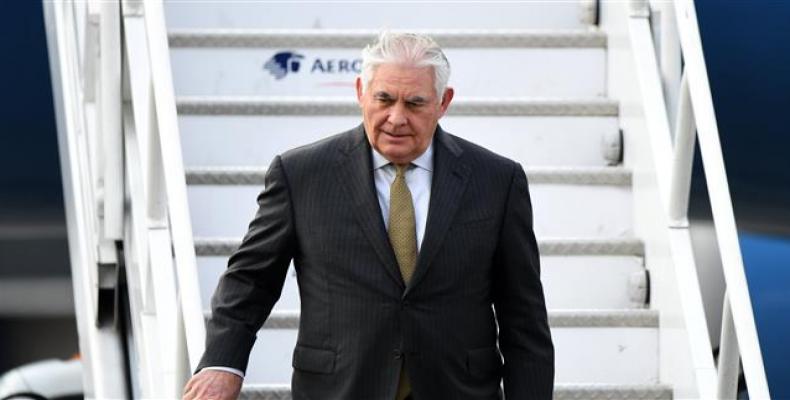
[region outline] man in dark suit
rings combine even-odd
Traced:
[[[532,213],[526,177],[520,165],[443,131],[437,124],[452,102],[453,90],[447,87],[450,66],[437,43],[421,35],[386,33],[363,52],[363,72],[356,84],[364,124],[347,132],[290,151],[274,159],[267,173],[265,189],[258,197],[259,208],[239,249],[232,255],[212,301],[212,317],[208,325],[207,346],[196,375],[186,385],[184,399],[236,398],[255,337],[279,297],[290,261],[294,260],[301,297],[300,329],[293,359],[292,395],[294,399],[343,400],[369,400],[500,399],[502,379],[506,399],[551,399],[553,390],[554,356],[539,272],[538,250],[532,227]]]

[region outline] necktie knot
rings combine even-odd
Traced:
[[[393,163],[394,168],[395,166],[396,172],[396,177],[400,177],[404,176],[406,171],[407,171],[410,164],[395,164]]]

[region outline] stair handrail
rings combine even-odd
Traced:
[[[661,214],[654,217],[660,222],[656,231],[645,233],[661,235],[662,239],[654,242],[659,246],[652,249],[658,257],[670,259],[663,266],[666,270],[661,272],[671,278],[677,305],[671,305],[657,297],[667,294],[660,282],[656,282],[657,302],[653,305],[662,310],[662,324],[676,325],[686,336],[687,342],[679,346],[688,351],[689,364],[661,372],[662,380],[675,386],[676,393],[685,398],[713,399],[716,395],[716,374],[702,296],[688,228],[673,228],[669,214],[672,149],[670,124],[668,119],[662,77],[654,39],[654,30],[651,24],[651,9],[647,0],[633,0],[629,3],[611,5],[608,15],[614,16],[627,15],[626,29],[617,28],[615,22],[606,23],[607,29],[612,29],[616,39],[625,33],[629,42],[624,53],[630,53],[637,87],[617,93],[627,102],[633,102],[635,107],[630,113],[635,113],[632,118],[627,118],[623,121],[625,129],[633,129],[634,134],[642,135],[642,128],[647,137],[642,138],[647,151],[642,151],[640,157],[652,156],[652,162],[645,162],[639,167],[648,172],[635,189],[648,186],[655,187],[651,194],[660,197],[651,205],[660,207]],[[627,12],[611,12],[614,8],[625,7]],[[661,269],[660,259],[652,263]],[[627,61],[621,57],[620,62]]]
[[[750,398],[757,399],[769,399],[770,397],[740,246],[712,98],[704,57],[694,0],[676,0],[662,5],[675,14],[674,20],[680,52],[668,64],[681,64],[681,54],[684,65],[679,81],[665,78],[666,90],[676,103],[675,110],[664,108],[664,114],[674,115],[673,143],[670,155],[672,159],[670,173],[660,177],[670,189],[664,201],[670,221],[670,229],[689,229],[688,208],[695,144],[698,139],[701,155],[726,287],[723,309],[716,395],[717,399],[736,399],[740,361],[742,361]],[[649,18],[651,4],[646,0],[632,0],[631,5],[633,10],[642,10],[645,18]],[[670,27],[662,26],[662,34],[665,40],[673,37],[665,33]],[[645,35],[649,48],[654,48],[651,35]],[[665,46],[677,47],[677,43],[661,44]]]
[[[148,157],[146,168],[147,174],[149,207],[157,207],[157,202],[164,198],[166,204],[161,211],[166,213],[178,286],[178,300],[185,330],[185,342],[189,368],[194,371],[204,350],[205,334],[205,324],[200,293],[196,258],[187,196],[186,179],[180,140],[177,112],[164,11],[162,0],[143,0],[142,4],[147,42],[155,123],[151,130],[160,157]],[[140,0],[122,0],[123,4],[132,7],[140,7]]]
[[[66,149],[75,148],[82,153],[81,165],[64,169],[64,187],[69,185],[85,195],[67,209],[87,209],[93,220],[83,223],[89,227],[79,234],[70,234],[70,239],[93,246],[99,266],[98,273],[88,257],[73,263],[78,320],[83,354],[106,353],[118,347],[113,363],[104,359],[86,364],[85,391],[109,398],[121,398],[127,391],[124,373],[131,374],[129,393],[147,398],[174,398],[179,396],[190,371],[195,368],[203,351],[205,332],[179,136],[162,0],[68,0],[60,2],[44,2],[47,15],[55,15],[48,24],[64,31],[58,39],[66,39],[64,50],[51,62],[65,65],[76,79],[61,78],[52,85],[74,100],[73,106],[58,106],[59,117],[81,122],[59,129],[62,155]],[[126,274],[128,303],[130,316],[116,310],[114,319],[129,318],[132,325],[124,331],[113,328],[103,336],[112,337],[116,344],[93,339],[102,333],[103,326],[90,324],[102,315],[85,304],[106,281],[120,281],[117,274]],[[80,183],[66,182],[69,171],[82,174]],[[120,345],[125,341],[131,345],[129,356],[121,356]],[[116,266],[116,275],[102,274],[104,264]],[[79,314],[87,308],[87,318]]]
[[[82,381],[86,398],[122,398],[126,395],[125,362],[120,333],[114,324],[119,316],[107,307],[109,302],[99,296],[102,289],[118,289],[112,275],[118,265],[115,243],[122,237],[123,205],[123,156],[121,152],[120,106],[120,76],[113,74],[117,60],[107,60],[121,54],[105,49],[105,64],[98,56],[102,48],[112,47],[112,30],[119,26],[110,21],[106,24],[105,43],[100,42],[98,21],[100,15],[115,16],[112,4],[43,1],[53,98],[63,185],[75,310],[83,369]],[[106,99],[103,112],[96,111],[97,103]]]
[[[125,214],[126,232],[124,238],[130,314],[136,357],[130,360],[130,370],[137,372],[136,387],[139,396],[145,398],[176,398],[180,396],[189,371],[182,309],[180,303],[180,288],[176,276],[177,261],[174,256],[172,235],[166,190],[162,171],[164,157],[161,148],[148,40],[143,1],[118,1],[122,9],[121,40],[124,57],[123,70],[123,113],[128,206]]]
[[[676,0],[675,13],[682,52],[685,63],[681,96],[689,97],[678,106],[678,122],[687,117],[688,123],[676,132],[676,143],[683,144],[676,151],[676,168],[690,171],[693,160],[693,139],[684,140],[683,136],[693,136],[696,129],[703,164],[726,285],[719,359],[719,398],[735,398],[737,388],[738,358],[742,361],[750,398],[755,399],[769,399],[770,395],[743,261],[738,236],[709,81],[694,0]],[[684,185],[673,192],[678,199],[672,211],[676,217],[686,217],[688,206],[688,196],[689,179],[677,179],[677,185]],[[691,143],[692,149],[683,148]],[[685,194],[685,199],[679,198]]]

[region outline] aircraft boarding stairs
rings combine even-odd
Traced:
[[[556,399],[662,399],[704,397],[715,375],[698,287],[681,288],[678,269],[658,228],[664,214],[659,192],[643,189],[659,180],[650,167],[655,153],[644,129],[632,122],[641,100],[628,97],[637,85],[636,71],[622,38],[608,32],[623,32],[633,9],[624,3],[599,10],[595,1],[443,4],[427,3],[389,3],[175,2],[164,2],[172,76],[161,79],[155,67],[168,65],[161,56],[166,48],[151,41],[159,15],[134,1],[121,7],[126,39],[125,106],[148,115],[122,119],[128,133],[134,124],[139,138],[126,136],[126,193],[130,223],[138,223],[147,206],[150,230],[152,209],[158,209],[164,231],[124,235],[126,254],[144,238],[149,253],[137,249],[136,262],[127,256],[133,337],[131,371],[135,397],[158,392],[155,383],[171,379],[181,385],[200,354],[204,332],[194,313],[198,299],[205,318],[210,317],[209,299],[232,251],[236,248],[258,206],[254,200],[262,188],[266,167],[276,154],[356,126],[362,120],[352,89],[361,47],[374,40],[379,28],[416,29],[431,34],[444,48],[452,66],[451,84],[457,93],[448,115],[439,122],[445,130],[520,162],[526,170],[531,189],[535,230],[540,246],[542,276],[556,352]],[[291,268],[280,300],[260,333],[250,356],[242,399],[289,399],[291,359],[299,322],[299,300],[295,274]],[[175,120],[166,120],[168,110],[177,110],[177,134],[142,140],[146,118],[157,119],[161,133],[176,127]],[[136,61],[134,34],[147,30],[152,69]],[[166,364],[189,358],[187,367],[157,366],[164,378],[155,376],[153,345],[162,352]],[[134,168],[134,158],[155,158],[160,151],[162,176],[157,179],[155,167]],[[190,257],[195,257],[199,292],[188,289]],[[168,326],[186,336],[180,339],[170,331],[159,345],[152,344]],[[146,260],[171,272],[133,266]],[[152,79],[148,89],[134,89],[137,79]],[[138,102],[155,95],[173,103]],[[162,89],[172,78],[173,98]],[[186,190],[179,189],[178,176],[185,176]],[[696,285],[693,268],[684,278]],[[689,316],[703,316],[689,328]],[[193,256],[182,245],[194,242]],[[597,23],[616,20],[604,30]],[[168,287],[179,287],[178,294],[166,292]],[[169,382],[170,393],[177,393],[178,387]]]
[[[376,4],[365,6],[345,4],[287,7],[282,5],[210,6],[166,2],[173,74],[203,303],[208,313],[211,294],[231,252],[235,249],[257,207],[255,201],[271,158],[284,151],[351,128],[361,121],[353,90],[354,70],[340,70],[340,63],[353,64],[365,44],[374,40],[378,27],[438,29],[433,36],[444,47],[453,69],[450,83],[457,95],[442,128],[522,163],[528,175],[534,207],[534,228],[540,244],[542,273],[557,359],[557,395],[561,398],[672,398],[672,387],[661,382],[658,375],[658,311],[649,309],[649,261],[644,258],[644,245],[632,228],[631,170],[622,163],[622,138],[619,128],[617,100],[606,96],[606,35],[581,21],[584,14],[581,5],[571,2],[556,8],[556,15],[545,18],[546,5],[499,6],[494,11],[482,4],[453,7],[453,19],[436,18],[443,13],[440,6]],[[253,347],[244,393],[257,398],[283,398],[288,391],[299,312],[298,288],[292,268],[281,298]],[[266,69],[266,62],[282,51],[299,58],[300,67],[278,79]],[[255,33],[221,33],[218,29],[262,27],[287,30]],[[391,14],[380,9],[394,10],[389,18],[377,20],[365,16]],[[341,15],[358,17],[348,21],[340,20]],[[546,32],[535,32],[524,28],[543,28]]]

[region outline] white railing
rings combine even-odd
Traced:
[[[190,368],[196,368],[204,349],[205,341],[205,326],[198,282],[195,251],[188,205],[185,175],[178,125],[176,104],[171,71],[168,38],[166,29],[163,5],[161,0],[146,0],[145,7],[148,39],[158,132],[161,147],[162,167],[160,176],[164,177],[176,269],[180,290],[180,303],[183,310],[185,324],[189,333],[186,338]]]
[[[694,123],[688,123],[686,133],[679,132],[675,134],[693,136],[696,127],[711,205],[727,288],[725,297],[719,358],[719,398],[734,398],[737,385],[739,351],[751,399],[770,399],[769,391],[746,278],[732,205],[713,104],[694,4],[692,0],[681,0],[675,3],[679,35],[685,63],[684,75],[688,82],[688,93],[691,101],[678,111],[678,115],[688,114]],[[688,170],[691,166],[693,151],[685,155]]]
[[[86,248],[79,258],[72,257],[74,275],[77,313],[83,354],[103,354],[109,347],[101,341],[85,340],[103,331],[94,324],[97,311],[84,304],[96,301],[96,290],[102,279],[99,263],[125,265],[129,291],[131,332],[106,332],[118,341],[127,340],[131,333],[130,359],[115,367],[101,358],[88,358],[85,378],[86,391],[98,398],[123,398],[128,393],[141,398],[177,398],[203,351],[205,331],[187,197],[162,0],[73,0],[54,2],[45,0],[55,92],[59,118],[59,133],[64,170],[64,186],[76,192],[68,194],[67,207],[72,213],[87,210],[78,222],[69,220],[69,240]],[[116,260],[115,242],[123,244],[123,260]],[[123,371],[129,369],[132,382],[125,382]],[[111,371],[119,372],[110,380]],[[81,179],[69,179],[71,173]]]
[[[722,322],[716,393],[700,393],[701,398],[736,399],[740,360],[741,360],[751,399],[770,399],[769,392],[741,254],[707,73],[693,0],[677,0],[673,3],[661,3],[662,8],[675,14],[675,24],[666,24],[660,28],[663,40],[671,40],[676,33],[681,51],[672,57],[672,48],[677,49],[677,42],[662,43],[662,62],[658,65],[650,23],[649,3],[644,0],[632,1],[631,38],[636,58],[638,72],[641,76],[643,101],[649,130],[662,135],[668,134],[668,114],[675,117],[674,142],[670,150],[671,170],[658,177],[668,189],[664,202],[669,219],[671,235],[688,237],[689,224],[687,216],[695,142],[698,138],[726,285]],[[674,76],[674,69],[681,65],[681,55],[685,65],[680,80],[668,79],[663,80],[671,104],[676,104],[676,108],[668,110],[660,90],[646,91],[645,87],[656,89],[656,71],[663,70],[668,77]],[[686,279],[686,283],[696,283],[696,277]],[[695,301],[684,302],[686,306],[695,307]],[[689,287],[689,291],[697,292],[699,287]],[[694,321],[686,321],[689,325],[699,323]],[[699,379],[709,380],[700,374]]]
[[[104,160],[99,147],[95,105],[94,99],[101,83],[97,82],[96,66],[82,59],[83,54],[98,54],[98,40],[87,46],[86,41],[98,37],[98,32],[85,15],[89,11],[85,3],[43,1],[50,64],[64,195],[64,203],[67,223],[75,309],[83,367],[83,385],[85,398],[125,398],[127,389],[124,374],[126,367],[123,349],[123,338],[112,324],[102,323],[100,310],[108,305],[102,304],[99,289],[102,282],[101,265],[117,264],[116,254],[111,250],[117,233],[107,221],[117,217],[118,204],[108,204],[114,202],[122,202],[122,193],[107,193],[117,189],[117,184],[104,185],[107,179],[120,179],[117,161]],[[93,84],[86,84],[86,72]],[[114,133],[120,135],[120,129],[114,129]],[[98,8],[94,7],[95,15],[99,14]]]

